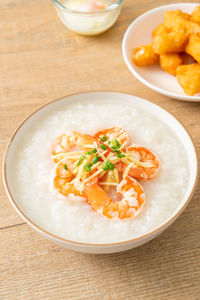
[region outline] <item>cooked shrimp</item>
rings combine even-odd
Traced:
[[[94,136],[95,138],[99,140],[99,139],[106,144],[107,144],[108,141],[114,141],[117,139],[118,141],[121,145],[121,149],[122,151],[126,149],[126,146],[128,142],[128,133],[123,129],[119,127],[115,126],[114,127],[107,129],[102,130],[97,132]]]
[[[92,149],[97,141],[94,137],[91,136],[86,134],[82,134],[76,131],[72,131],[62,135],[56,139],[52,146],[52,154],[56,156],[57,155],[61,153],[65,153],[70,151],[71,150],[76,148],[87,151],[88,150]],[[61,159],[59,157],[55,157],[53,161],[57,162]]]
[[[160,165],[159,159],[155,156],[155,154],[146,148],[145,147],[137,146],[131,146],[126,149],[126,154],[128,159],[133,161],[136,160],[136,163],[129,169],[128,174],[128,175],[133,177],[137,179],[138,180],[148,180],[152,178],[158,173]],[[119,172],[125,172],[127,166],[124,162],[119,162],[119,163],[115,165]],[[145,164],[145,166],[143,165],[140,166],[140,162]]]
[[[142,207],[146,199],[143,189],[136,179],[141,180],[149,180],[157,174],[160,164],[159,159],[149,150],[143,147],[133,145],[127,148],[128,138],[127,132],[119,127],[114,127],[97,132],[94,136],[83,134],[76,131],[72,131],[62,135],[55,142],[52,149],[53,160],[57,163],[54,173],[53,185],[56,191],[65,196],[70,196],[71,194],[80,201],[87,201],[94,211],[99,214],[110,219],[127,219],[132,218],[138,214]]]
[[[86,184],[84,191],[87,198],[89,204],[90,204],[94,211],[110,219],[125,219],[134,217],[139,211],[143,205],[146,199],[145,196],[144,191],[140,184],[136,180],[128,176],[120,182],[116,189],[117,194],[120,195],[121,199],[120,201],[113,201],[107,194],[104,190],[98,183],[96,179]]]
[[[62,194],[66,196],[70,194],[73,194],[77,196],[82,196],[83,194],[77,189],[76,189],[74,184],[72,181],[74,177],[73,173],[69,170],[69,168],[65,162],[65,164],[61,162],[61,163],[58,164],[56,168],[56,175],[54,178],[54,186],[57,191]]]

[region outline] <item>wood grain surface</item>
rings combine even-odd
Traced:
[[[1,179],[0,225],[0,300],[31,299],[46,299],[129,300],[157,300],[181,299],[200,300],[200,191],[199,186],[188,207],[173,225],[159,237],[143,246],[127,252],[111,255],[91,255],[76,253],[60,247],[45,239],[32,230],[17,214],[9,202],[4,190]],[[43,104],[72,92],[96,89],[122,91],[146,98],[162,107],[173,114],[187,128],[193,139],[198,151],[200,147],[200,103],[190,103],[178,101],[160,95],[144,86],[133,77],[124,64],[121,52],[121,43],[124,32],[131,21],[143,12],[160,5],[174,2],[161,0],[125,0],[122,12],[115,26],[105,33],[96,37],[82,37],[66,29],[59,20],[52,2],[48,0],[0,0],[0,151],[2,156],[9,138],[17,126],[34,110]]]

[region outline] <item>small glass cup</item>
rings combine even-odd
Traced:
[[[118,0],[105,8],[107,9],[91,12],[85,12],[69,9],[66,4],[68,0],[62,1],[64,0],[52,0],[55,4],[57,12],[63,24],[67,27],[73,31],[78,33],[82,35],[96,35],[101,33],[109,29],[116,21],[118,17],[122,7],[123,0]]]

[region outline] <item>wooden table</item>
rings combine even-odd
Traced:
[[[73,252],[60,247],[45,239],[32,230],[18,215],[9,202],[1,182],[0,225],[0,299],[68,299],[139,300],[200,299],[200,189],[198,189],[186,210],[170,228],[156,239],[141,247],[127,252],[111,255],[88,255]],[[174,100],[160,95],[144,86],[131,75],[124,63],[121,52],[121,41],[126,28],[133,19],[148,9],[167,3],[163,0],[126,0],[121,14],[115,26],[107,32],[97,37],[82,37],[67,30],[61,23],[50,0],[1,0],[0,6],[0,150],[2,155],[9,138],[21,121],[42,104],[72,92],[96,89],[122,91],[146,98],[162,107],[170,112],[185,125],[195,142],[197,149],[200,150],[200,103],[188,103]]]

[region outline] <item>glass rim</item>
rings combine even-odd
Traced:
[[[61,9],[67,12],[77,14],[88,15],[95,14],[93,15],[97,14],[101,14],[111,10],[113,10],[117,8],[122,4],[123,0],[119,0],[114,3],[110,5],[105,9],[99,11],[89,12],[85,12],[81,11],[73,10],[69,8],[68,8],[61,3],[60,2],[59,0],[52,0],[56,6],[57,6]]]

